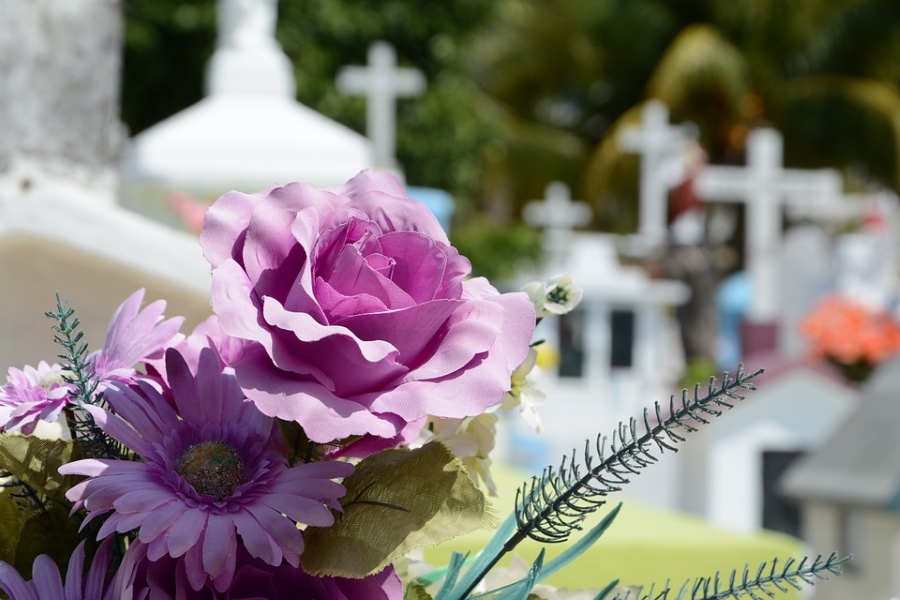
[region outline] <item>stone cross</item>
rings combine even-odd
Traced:
[[[566,255],[571,236],[571,230],[575,227],[587,225],[591,221],[592,213],[589,205],[580,201],[572,201],[569,189],[564,183],[555,180],[546,187],[544,199],[529,202],[524,206],[523,216],[526,222],[531,225],[545,228],[544,243],[549,265],[553,268],[562,266],[562,262]]]
[[[666,242],[667,190],[678,182],[672,167],[687,143],[697,138],[696,129],[693,125],[670,125],[668,109],[662,101],[650,99],[644,105],[642,111],[642,123],[638,125],[627,125],[620,128],[616,140],[624,151],[640,154],[639,223],[638,235],[645,238],[651,248],[661,247]]]
[[[783,138],[775,129],[756,129],[750,133],[747,143],[747,167],[708,166],[701,171],[695,182],[695,190],[698,197],[708,201],[746,203],[745,257],[747,269],[753,283],[753,295],[748,316],[750,321],[758,323],[772,322],[778,317],[779,307],[777,271],[781,232],[781,205],[792,200],[802,201],[811,198],[832,198],[840,194],[842,185],[840,174],[830,169],[818,170],[783,169]]]
[[[419,95],[424,91],[426,83],[421,71],[410,68],[398,68],[395,50],[388,42],[380,41],[371,45],[368,52],[368,67],[354,66],[344,67],[338,72],[336,83],[339,90],[349,95],[363,95],[367,97],[367,135],[375,147],[375,166],[382,168],[395,168],[396,110],[396,98],[401,97],[410,97]]]

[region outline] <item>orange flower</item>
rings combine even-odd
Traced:
[[[894,353],[900,352],[900,325],[886,312],[873,310],[865,306],[837,296],[831,296],[822,300],[818,305],[800,324],[800,332],[810,341],[812,353],[816,356],[830,359],[841,364],[848,365],[860,362],[872,365],[882,362]]]

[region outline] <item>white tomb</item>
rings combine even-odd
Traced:
[[[758,390],[745,393],[746,399],[690,436],[681,448],[683,473],[681,477],[682,508],[705,517],[718,526],[736,531],[752,532],[763,528],[768,514],[780,508],[771,504],[780,496],[776,480],[765,480],[765,468],[818,449],[854,409],[858,399],[858,392],[840,382],[838,376],[828,377],[824,372],[796,363],[777,372],[779,365],[765,365],[767,373],[756,380]],[[754,368],[762,365],[747,365]]]
[[[340,185],[364,168],[375,166],[372,145],[362,136],[295,101],[292,66],[274,39],[276,0],[218,0],[219,37],[207,74],[207,96],[198,103],[135,136],[127,148],[121,167],[122,204],[171,225],[180,225],[180,217],[168,207],[168,196],[181,191],[204,201],[211,201],[230,189],[252,192],[297,180],[318,187]]]
[[[337,75],[336,83],[339,90],[350,95],[363,95],[367,97],[367,115],[366,120],[367,136],[374,146],[374,164],[376,168],[399,171],[395,156],[396,132],[396,98],[417,96],[424,92],[426,84],[424,76],[419,70],[410,68],[398,68],[396,53],[392,45],[382,40],[371,45],[368,52],[368,63],[367,67],[351,66],[342,68]]]
[[[572,314],[542,320],[535,334],[536,339],[546,339],[547,349],[557,349],[561,354],[559,366],[540,373],[536,383],[548,399],[537,409],[544,423],[542,457],[529,460],[547,465],[576,448],[581,452],[586,439],[595,439],[599,433],[610,433],[619,421],[638,414],[643,406],[667,399],[684,366],[677,323],[670,308],[687,300],[690,290],[681,282],[651,279],[642,268],[620,265],[615,248],[615,235],[580,233],[571,235],[568,256],[558,272],[570,275],[583,289],[583,300]],[[658,505],[672,505],[676,501],[648,487],[629,486],[627,494]],[[666,466],[662,477],[671,477],[675,472]],[[652,476],[644,479],[659,483],[660,479]],[[534,433],[522,438],[530,443]],[[677,489],[672,480],[672,486],[660,489]]]

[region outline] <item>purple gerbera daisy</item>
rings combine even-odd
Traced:
[[[158,300],[139,311],[144,295],[144,289],[140,289],[127,298],[117,309],[111,319],[103,349],[93,353],[90,357],[96,376],[101,384],[101,391],[107,387],[108,382],[113,381],[131,383],[135,374],[135,365],[150,359],[161,356],[165,349],[180,341],[179,330],[184,320],[183,316],[162,320],[166,305],[165,300]]]
[[[39,421],[55,422],[68,401],[74,387],[63,380],[63,368],[57,364],[50,365],[42,360],[36,368],[27,365],[21,370],[14,368],[9,369],[7,383],[0,388],[0,431],[20,431],[25,434],[31,435]]]
[[[69,560],[65,581],[62,580],[59,569],[50,557],[42,555],[35,559],[32,569],[32,581],[26,582],[12,566],[4,562],[0,562],[0,589],[13,600],[130,600],[131,596],[124,588],[128,585],[128,581],[121,581],[116,578],[108,581],[107,574],[112,559],[111,548],[113,539],[108,539],[97,550],[86,577],[83,573],[85,554],[85,542],[79,543]]]
[[[332,479],[348,476],[354,469],[349,463],[326,461],[289,466],[278,436],[276,421],[249,404],[231,372],[223,372],[213,349],[201,351],[196,377],[176,349],[166,352],[166,368],[174,409],[149,381],[137,382],[134,388],[115,383],[104,393],[113,413],[95,406],[87,406],[98,426],[141,457],[142,461],[95,459],[76,461],[60,468],[60,474],[83,474],[89,477],[69,490],[67,497],[88,511],[88,519],[112,511],[97,536],[138,529],[138,539],[147,545],[148,560],[154,561],[166,556],[181,558],[190,586],[199,591],[210,579],[219,591],[226,589],[234,574],[239,539],[251,555],[272,566],[286,562],[297,567],[304,544],[298,524],[330,526],[334,519],[329,507],[340,509],[337,500],[346,490]]]
[[[288,600],[305,599],[338,600],[400,600],[403,596],[403,585],[393,566],[389,566],[378,573],[357,579],[334,577],[318,577],[305,573],[302,568],[284,564],[277,566],[268,565],[259,559],[251,557],[245,549],[239,547],[234,576],[227,590],[218,591],[208,584],[199,590],[193,590],[187,578],[184,563],[168,557],[152,562],[147,559],[147,546],[138,540],[130,546],[123,560],[123,566],[129,574],[131,586],[123,590],[130,596],[152,600],[177,600],[188,597],[194,600]]]

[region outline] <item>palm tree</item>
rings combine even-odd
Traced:
[[[740,161],[748,129],[765,124],[780,129],[786,138],[785,161],[797,167],[836,167],[852,172],[855,178],[900,190],[900,70],[892,57],[900,57],[900,5],[882,0],[820,0],[802,3],[764,2],[756,0],[711,0],[703,3],[708,21],[684,26],[661,55],[646,85],[646,96],[666,101],[675,119],[697,122],[703,143],[713,163]],[[634,158],[621,155],[611,134],[596,146],[586,180],[586,194],[603,210],[612,200],[630,200],[626,218],[635,219]],[[612,129],[639,117],[636,108],[624,112]]]

